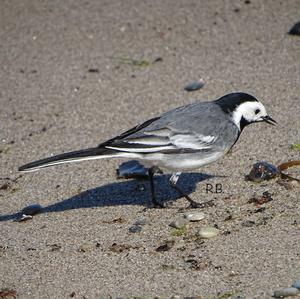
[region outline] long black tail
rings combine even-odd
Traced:
[[[51,166],[59,164],[66,163],[75,162],[85,160],[89,160],[105,158],[114,157],[120,156],[121,154],[112,149],[108,149],[103,147],[95,147],[97,148],[92,148],[75,151],[70,152],[61,154],[36,161],[27,164],[20,167],[19,170],[23,172],[32,171]]]

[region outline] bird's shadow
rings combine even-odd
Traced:
[[[131,180],[119,181],[92,189],[87,190],[73,196],[72,197],[42,208],[41,213],[60,212],[68,210],[84,208],[93,208],[106,206],[129,205],[136,205],[151,206],[151,199],[149,183],[147,179],[144,180]],[[155,177],[155,189],[158,200],[163,203],[175,201],[176,199],[180,197],[174,189],[170,187],[169,181],[170,175],[161,175]],[[183,173],[180,177],[178,184],[186,194],[190,194],[195,190],[198,183],[214,177],[213,175],[198,173]],[[22,215],[22,210],[13,214],[0,215],[0,221],[4,221],[17,219]]]

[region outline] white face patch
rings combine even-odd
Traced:
[[[254,101],[248,101],[250,102],[245,102],[240,105],[236,108],[232,114],[232,119],[234,122],[238,127],[240,130],[240,124],[242,117],[247,121],[250,122],[254,122],[263,121],[263,117],[264,117],[268,115],[265,108],[262,103]]]

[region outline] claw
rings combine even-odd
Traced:
[[[165,208],[167,207],[163,204],[157,201],[155,202],[153,202],[153,208]]]
[[[189,207],[190,208],[192,209],[197,208],[203,208],[210,207],[214,206],[214,204],[213,200],[208,201],[203,203],[198,203],[194,201],[191,201]]]
[[[200,208],[204,208],[204,204],[200,203],[192,202],[190,202],[189,208],[193,209]]]

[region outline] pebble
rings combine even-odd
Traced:
[[[139,226],[143,226],[150,223],[149,222],[149,221],[145,219],[139,219],[135,221],[134,225]]]
[[[264,204],[273,200],[272,196],[271,195],[268,191],[263,192],[263,195],[259,198],[252,198],[247,202],[250,203],[255,203],[256,205],[260,205]]]
[[[215,237],[219,234],[219,230],[213,227],[210,227],[209,226],[201,228],[199,232],[199,236],[203,238],[211,238]]]
[[[279,290],[274,291],[274,293],[273,297],[278,298],[284,298],[290,296],[296,296],[300,293],[299,289],[298,289],[294,287],[288,287],[290,288],[286,288]]]
[[[109,247],[109,250],[116,253],[121,253],[129,250],[133,247],[130,245],[124,244],[120,244],[114,243]]]
[[[168,240],[170,241],[166,241],[165,244],[161,245],[155,249],[157,253],[158,252],[163,252],[168,251],[174,246],[175,242],[174,240]]]
[[[265,180],[269,180],[279,175],[279,171],[278,168],[271,164],[267,162],[259,162],[254,164],[250,172],[246,177],[247,180],[257,182],[261,182]]]
[[[198,90],[202,88],[205,84],[203,80],[201,78],[201,80],[190,83],[185,86],[184,89],[189,92]]]
[[[51,244],[50,247],[50,251],[52,252],[61,250],[62,246],[55,243],[56,244]]]
[[[89,244],[83,243],[85,244],[80,245],[78,249],[79,252],[86,252],[91,251],[92,247],[92,246],[93,245]]]
[[[169,224],[169,226],[170,226],[174,228],[179,229],[181,228],[188,223],[188,219],[183,218],[179,218],[177,219],[176,219]]]
[[[131,227],[130,226],[129,231],[131,233],[138,233],[142,231],[142,227],[139,225],[135,225]]]
[[[195,212],[191,213],[188,213],[184,214],[184,216],[187,220],[192,222],[195,221],[200,221],[204,219],[205,217],[204,213],[200,212]]]
[[[298,288],[296,289],[300,290],[300,280],[297,280],[293,282],[292,287],[294,288]]]
[[[22,214],[29,215],[33,216],[34,215],[41,212],[42,210],[42,206],[38,204],[31,204],[33,205],[29,205],[23,208],[21,212]]]
[[[89,71],[87,72],[94,73],[99,73],[99,69],[97,68],[91,68],[87,70]]]
[[[245,227],[251,227],[255,225],[255,221],[251,220],[246,220],[242,222],[241,225]]]

